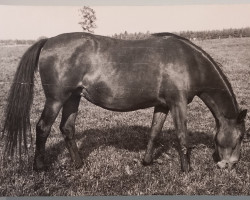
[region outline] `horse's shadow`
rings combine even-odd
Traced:
[[[119,149],[123,149],[127,150],[131,152],[137,152],[146,150],[147,144],[149,137],[150,128],[142,126],[122,126],[118,127],[103,129],[88,129],[81,133],[81,132],[76,133],[76,141],[78,141],[79,151],[82,159],[84,160],[95,150],[102,146],[111,146]],[[156,151],[154,157],[155,159],[161,156],[165,152],[172,148],[178,149],[178,143],[176,135],[174,130],[163,130],[155,142]],[[212,136],[206,133],[202,132],[188,132],[188,135],[190,146],[193,147],[201,144],[206,146],[209,148],[213,148],[213,140]],[[58,157],[65,148],[64,140],[63,140],[58,143],[47,149],[49,159],[48,164],[52,164],[56,161]]]

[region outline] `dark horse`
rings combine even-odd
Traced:
[[[190,168],[190,151],[187,140],[187,104],[193,100],[194,96],[198,96],[208,107],[214,116],[218,130],[215,137],[215,153],[219,159],[218,166],[222,168],[231,166],[239,160],[241,143],[245,130],[244,119],[248,110],[240,111],[234,94],[231,85],[216,62],[204,51],[186,39],[169,33],[158,33],[144,40],[129,41],[116,39],[84,33],[68,33],[51,38],[38,41],[26,51],[19,64],[9,95],[4,130],[6,136],[6,153],[13,154],[18,148],[21,155],[21,146],[27,146],[27,134],[30,128],[30,109],[32,102],[34,80],[34,74],[39,64],[39,70],[46,100],[43,112],[36,128],[36,146],[34,162],[34,170],[40,170],[45,168],[45,144],[53,123],[62,107],[62,117],[60,128],[73,161],[76,167],[80,167],[82,163],[74,137],[75,129],[75,121],[81,96],[94,104],[109,110],[122,112],[154,107],[154,112],[149,141],[143,161],[145,165],[152,163],[154,143],[155,139],[161,130],[169,110],[171,112],[179,142],[179,151],[182,170],[187,172]]]

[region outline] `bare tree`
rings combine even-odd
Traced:
[[[83,30],[84,31],[88,32],[93,33],[95,28],[97,27],[95,23],[96,19],[96,15],[94,10],[88,6],[84,6],[83,8],[79,9],[81,20],[79,23],[81,26]]]

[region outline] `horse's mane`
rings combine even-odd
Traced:
[[[182,41],[186,42],[192,46],[197,49],[201,52],[211,61],[218,71],[220,75],[223,79],[227,85],[233,98],[235,102],[236,107],[238,107],[235,109],[239,109],[238,106],[236,99],[236,97],[233,91],[232,86],[227,77],[224,73],[222,69],[222,64],[218,62],[214,61],[214,59],[205,51],[200,47],[193,43],[188,39],[172,33],[166,32],[163,32],[159,33],[155,33],[151,35],[157,37],[171,36],[180,40],[184,40]]]
[[[187,41],[191,42],[190,41],[189,39],[188,41],[188,39],[175,34],[167,32],[163,32],[159,33],[154,33],[150,35],[158,37],[170,36],[175,37],[175,38]]]

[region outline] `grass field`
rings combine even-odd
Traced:
[[[46,160],[50,167],[48,171],[37,173],[32,170],[33,150],[34,145],[30,146],[28,163],[20,171],[15,161],[0,167],[0,196],[72,196],[95,195],[204,195],[250,195],[250,148],[249,141],[245,138],[242,148],[242,157],[236,168],[230,171],[218,169],[212,158],[213,148],[213,134],[215,126],[214,119],[209,111],[197,97],[189,106],[188,113],[188,126],[190,141],[192,148],[191,161],[192,171],[187,174],[181,173],[179,158],[176,148],[176,137],[174,133],[171,116],[168,117],[162,132],[157,142],[154,165],[143,167],[141,163],[147,143],[147,135],[150,127],[153,108],[125,113],[112,112],[96,107],[82,98],[76,126],[76,133],[77,141],[84,164],[81,168],[76,170],[71,167],[71,161],[59,129],[60,115],[56,120],[46,146],[47,156]],[[223,70],[230,80],[240,106],[249,109],[250,105],[250,38],[210,40],[194,42],[205,50],[217,61],[223,65]],[[0,83],[1,87],[0,98],[0,131],[3,127],[3,111],[5,107],[7,94],[18,63],[22,55],[29,46],[0,46]],[[35,139],[35,125],[42,111],[44,102],[44,96],[38,74],[36,76],[35,96],[31,116],[33,138]],[[250,119],[248,114],[246,121],[246,126],[249,131]],[[3,147],[3,141],[0,141],[0,154]]]

